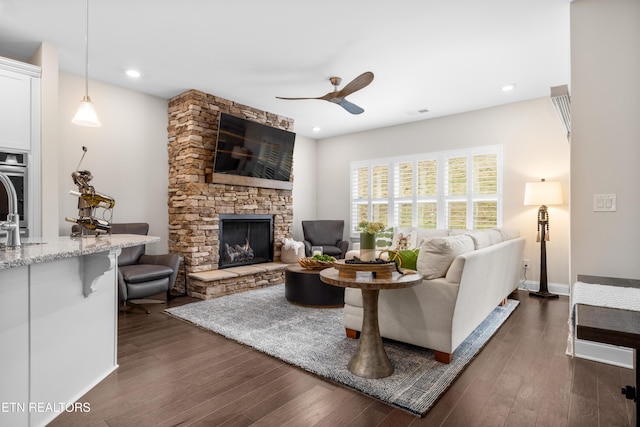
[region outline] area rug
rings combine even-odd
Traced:
[[[419,416],[425,415],[520,303],[509,299],[507,304],[496,308],[485,320],[455,351],[453,363],[447,365],[435,361],[432,351],[423,348],[384,339],[386,351],[394,367],[394,373],[385,379],[366,379],[350,374],[347,365],[356,348],[357,340],[346,338],[342,322],[342,309],[322,309],[303,307],[289,303],[284,297],[284,284],[166,309],[169,314],[244,344],[289,363]]]

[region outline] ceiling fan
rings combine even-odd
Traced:
[[[299,98],[275,97],[279,99],[290,100],[301,100],[312,99],[325,100],[339,105],[352,114],[360,114],[364,112],[364,109],[346,100],[345,97],[369,85],[374,80],[374,74],[371,72],[365,72],[354,79],[339,91],[338,88],[342,79],[339,77],[330,77],[331,84],[334,85],[334,91],[328,93],[320,97],[303,97]]]

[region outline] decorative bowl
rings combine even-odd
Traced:
[[[316,260],[310,257],[306,258],[298,258],[298,262],[301,267],[308,269],[320,269],[329,268],[333,266],[333,261],[322,261]]]

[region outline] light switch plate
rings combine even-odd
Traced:
[[[593,212],[616,212],[616,194],[594,194],[593,201]]]

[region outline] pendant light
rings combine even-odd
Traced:
[[[85,45],[85,94],[80,103],[80,105],[72,121],[72,123],[83,126],[96,127],[100,127],[101,125],[96,113],[95,108],[88,94],[88,71],[89,63],[88,59],[89,47],[89,0],[86,0],[86,22]]]

